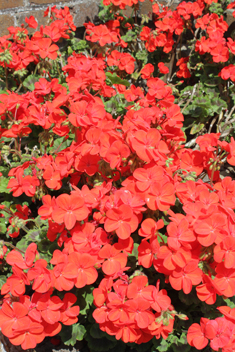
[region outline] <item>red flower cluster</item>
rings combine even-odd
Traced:
[[[119,7],[121,9],[125,9],[126,6],[130,6],[131,7],[139,4],[138,3],[139,1],[142,2],[146,1],[144,0],[104,0],[103,4],[106,6],[110,5],[111,4],[116,7]]]
[[[156,286],[148,285],[148,279],[145,275],[135,276],[130,280],[127,275],[123,275],[121,279],[114,281],[111,278],[102,280],[98,288],[94,289],[94,303],[97,307],[93,313],[95,320],[99,323],[100,329],[111,335],[115,335],[117,340],[122,339],[125,343],[134,342],[139,344],[148,342],[155,336],[158,340],[161,336],[166,339],[173,328],[175,312],[168,296],[166,290],[159,290],[159,281]]]
[[[20,345],[25,350],[35,348],[38,343],[42,342],[46,336],[53,336],[59,333],[61,329],[61,325],[60,322],[66,325],[71,325],[77,322],[77,316],[79,313],[79,306],[72,306],[76,301],[77,299],[75,295],[71,293],[66,293],[63,300],[56,296],[51,296],[51,291],[44,294],[38,293],[34,293],[32,297],[21,295],[19,302],[12,302],[11,298],[6,298],[0,311],[0,325],[2,333],[9,338],[9,341],[14,345]]]
[[[6,295],[0,311],[0,327],[3,334],[8,337],[11,343],[15,345],[20,345],[24,349],[34,348],[47,336],[53,336],[59,333],[61,329],[61,322],[65,325],[71,325],[77,322],[77,316],[80,310],[78,306],[72,307],[77,299],[75,295],[71,293],[66,293],[63,300],[56,296],[52,296],[53,290],[52,286],[56,288],[56,285],[52,285],[53,276],[51,272],[46,268],[47,262],[41,259],[35,261],[35,257],[38,253],[36,244],[33,243],[28,246],[24,259],[18,251],[14,250],[9,253],[6,258],[7,263],[12,265],[13,275],[8,278],[6,284],[3,285],[1,292],[3,294],[9,293],[12,295]],[[23,294],[25,294],[25,286],[30,284],[33,281],[32,289],[36,291],[31,297]]]
[[[47,57],[53,60],[57,58],[58,46],[52,42],[58,42],[60,38],[69,38],[69,33],[77,28],[74,25],[73,20],[68,7],[59,10],[54,7],[50,10],[55,19],[49,26],[41,27],[40,31],[36,31],[31,38],[29,38],[27,29],[23,27],[9,27],[9,35],[0,38],[0,53],[8,54],[11,59],[4,62],[0,61],[0,65],[4,67],[4,66],[17,71],[18,70],[24,69],[33,61],[36,65],[40,60],[40,58],[44,59]],[[26,23],[32,28],[37,28],[37,23],[32,15],[28,20],[26,17]],[[49,10],[47,10],[44,15],[47,16]],[[13,38],[13,42],[8,39]]]
[[[235,327],[234,310],[226,306],[216,308],[225,316],[223,317],[219,317],[214,320],[210,320],[206,318],[201,318],[200,325],[196,323],[190,326],[187,336],[188,343],[192,346],[200,350],[207,346],[207,345],[210,340],[210,346],[215,352],[220,350],[225,351],[232,351],[235,347]]]

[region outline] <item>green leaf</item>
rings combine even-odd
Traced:
[[[41,76],[35,75],[30,75],[24,80],[23,85],[23,86],[31,91],[33,91],[35,88],[35,83],[39,81],[40,77]]]
[[[205,88],[204,91],[206,95],[209,99],[216,98],[220,97],[219,96],[219,91],[217,87],[213,87],[209,88]]]
[[[217,14],[219,16],[224,14],[224,10],[223,9],[222,4],[218,3],[214,3],[214,2],[210,5],[209,10],[212,14],[213,13]]]
[[[191,95],[193,91],[194,87],[195,86],[188,86],[181,91],[181,97],[185,96],[186,97]]]
[[[14,76],[18,76],[22,78],[28,73],[28,70],[24,69],[20,69],[22,70],[18,70],[13,73]]]
[[[167,236],[159,232],[160,236],[159,236],[159,242],[161,238],[162,238],[165,244],[167,243],[168,236]],[[160,236],[162,236],[160,237]]]
[[[210,99],[209,99],[205,97],[202,97],[194,99],[194,104],[201,107],[209,108],[211,104],[211,103]]]
[[[11,190],[7,189],[7,184],[8,186],[9,179],[3,176],[0,176],[0,193],[10,193],[10,191]]]
[[[125,35],[120,38],[122,39],[126,42],[128,43],[136,40],[137,36],[135,32],[130,30],[125,34]]]
[[[5,284],[7,280],[6,276],[2,275],[0,277],[0,290],[4,284]]]
[[[4,81],[0,81],[0,94],[6,94],[5,90],[6,88],[6,83]]]
[[[205,81],[204,84],[209,87],[218,87],[218,85],[221,81],[222,80],[218,77],[214,77],[210,79]]]
[[[189,294],[185,294],[182,290],[180,292],[179,290],[178,296],[181,302],[185,305],[189,306],[193,304],[198,304],[200,303],[201,305],[201,301],[198,298],[196,294],[195,290],[192,290]]]
[[[4,218],[0,218],[0,233],[1,233],[5,234],[7,230],[6,224],[5,223],[5,219]]]
[[[114,347],[120,343],[116,340],[117,339],[111,340],[105,337],[99,338],[98,339],[91,337],[91,334],[88,338],[86,337],[86,338],[88,341],[88,346],[91,351],[98,351],[103,352],[107,351],[111,352]],[[89,334],[85,335],[87,336]],[[120,352],[120,349],[119,350]]]
[[[173,333],[169,334],[166,340],[162,339],[160,343],[159,344],[159,340],[153,340],[154,347],[152,350],[152,352],[158,351],[161,352],[187,352],[191,350],[191,346],[188,344],[186,334],[184,331],[180,336],[176,334],[176,332]]]
[[[95,323],[95,324],[92,325],[90,330],[90,334],[93,338],[98,339],[102,338],[106,336],[106,333],[101,330],[100,331],[99,325]]]
[[[132,103],[128,103],[124,98],[123,100],[124,95],[122,94],[116,94],[115,96],[111,97],[108,101],[104,102],[105,108],[106,111],[112,114],[113,118],[115,118],[115,113],[116,115],[117,116],[124,115],[126,112],[126,106],[130,105]]]
[[[213,112],[218,114],[220,113],[222,109],[226,109],[227,107],[227,105],[225,101],[219,98],[215,98],[211,100],[211,107],[213,111]]]
[[[88,41],[82,40],[80,40],[76,38],[73,38],[71,41],[72,45],[72,49],[76,52],[80,52],[85,50],[85,49],[89,48],[89,46],[87,42]]]
[[[134,343],[128,343],[128,347],[129,345],[130,347],[138,352],[146,352],[150,351],[151,348],[153,344],[152,340],[148,341],[150,342],[138,344]]]
[[[89,310],[93,302],[93,298],[92,289],[90,286],[89,286],[79,289],[76,290],[77,302],[80,308],[80,314],[82,315],[86,315],[88,310]]]
[[[137,80],[140,75],[140,72],[134,72],[131,76],[132,79]]]
[[[231,298],[224,299],[225,303],[226,301],[227,306],[229,306],[231,308],[235,308],[235,297],[231,297]]]
[[[26,235],[22,237],[20,241],[18,241],[16,247],[25,252],[29,244],[33,242],[36,243],[40,242],[40,234],[38,229],[34,228],[30,230]]]
[[[176,338],[173,343],[172,346],[174,352],[187,352],[191,350],[191,346],[188,344],[187,340],[187,336],[185,332],[183,332],[180,337],[176,337],[175,335]]]
[[[76,340],[81,341],[83,338],[85,334],[86,330],[84,326],[79,324],[78,322],[78,324],[74,324],[72,327],[72,335],[71,339],[72,341],[71,345],[73,346],[76,342]]]
[[[138,250],[139,244],[138,243],[134,243],[134,245],[133,250],[131,254],[128,255],[130,256],[134,256],[137,260],[138,258]]]
[[[123,27],[126,31],[127,26],[126,28],[126,25],[128,23],[132,25],[134,24],[134,20],[133,17],[126,17],[125,20],[124,19],[121,23],[122,29]]]
[[[103,20],[104,24],[106,22],[109,20],[112,20],[114,17],[114,12],[112,11],[110,11],[110,9],[112,6],[112,4],[107,6],[105,6],[103,5],[103,1],[101,1],[99,5],[99,11],[98,16],[102,22]]]
[[[63,326],[63,327],[60,333],[61,338],[64,344],[68,346],[74,346],[76,343],[76,341],[80,341],[83,340],[86,330],[84,326],[79,324],[74,324],[71,326]]]
[[[112,84],[120,84],[124,85],[128,87],[130,86],[130,83],[126,80],[121,79],[116,73],[106,72],[106,76],[107,78],[111,83]]]
[[[90,293],[85,292],[83,295],[83,299],[84,298],[86,303],[85,307],[81,310],[80,309],[80,314],[82,315],[86,315],[88,309],[89,309],[93,302],[93,295],[94,294]]]
[[[190,133],[192,135],[197,133],[203,129],[204,128],[204,124],[202,123],[198,123],[200,124],[196,124],[191,128]]]
[[[50,153],[54,153],[55,151],[60,152],[60,151],[65,149],[70,146],[70,145],[72,142],[72,140],[68,138],[68,139],[64,141],[65,137],[60,137],[62,138],[58,138],[54,140],[53,146],[49,148]]]
[[[144,51],[138,51],[135,56],[137,60],[143,61],[144,66],[147,62],[148,60],[148,55],[147,51],[143,50]]]
[[[159,343],[161,344],[157,346],[155,350],[152,351],[155,351],[164,352],[168,351],[171,344],[172,343],[170,343],[166,340],[162,339],[161,343]]]
[[[184,110],[184,114],[190,115],[195,118],[202,117],[206,118],[208,115],[208,111],[207,109],[200,106],[192,105],[190,106],[189,106]]]

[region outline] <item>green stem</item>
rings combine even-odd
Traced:
[[[20,152],[15,149],[11,149],[10,152],[17,154],[20,158],[21,160],[22,158],[22,157],[20,153]]]
[[[210,185],[213,186],[213,179],[215,170],[215,166],[213,166],[212,173],[211,174]]]
[[[8,76],[8,72],[7,68],[5,64],[5,61],[4,64],[5,78],[6,88],[8,91],[8,78],[7,80]]]
[[[9,246],[13,249],[19,251],[20,253],[25,254],[24,252],[13,245],[9,242],[3,241],[3,245]]]

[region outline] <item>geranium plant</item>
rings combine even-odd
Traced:
[[[235,165],[234,115],[235,43],[224,17],[235,4],[224,1],[198,0],[194,2],[181,2],[174,11],[152,0],[152,16],[138,16],[140,2],[136,0],[102,0],[99,24],[87,23],[83,40],[76,38],[73,20],[68,8],[60,9],[53,7],[47,10],[48,24],[39,28],[33,16],[26,18],[26,26],[8,28],[10,34],[0,38],[0,141],[1,155],[0,280],[1,292],[0,329],[13,345],[19,345],[25,350],[34,348],[47,337],[59,336],[66,345],[74,345],[78,339],[86,342],[90,351],[119,351],[134,348],[138,351],[213,351],[232,352],[235,348],[235,183],[230,168]],[[128,18],[123,10],[132,6],[132,15]],[[35,29],[30,36],[27,27]]]

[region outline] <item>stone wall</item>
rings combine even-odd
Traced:
[[[48,6],[52,6],[56,5],[58,7],[68,6],[73,16],[76,27],[82,27],[85,21],[93,21],[98,12],[98,6],[101,0],[0,0],[0,36],[8,34],[7,28],[11,26],[19,26],[24,23],[25,17],[34,16],[39,24],[47,24],[47,18],[43,17],[45,11]],[[151,2],[147,0],[143,3],[140,3],[140,7],[141,13],[148,14],[151,10]],[[229,25],[235,20],[232,16],[232,11],[229,11],[227,21]],[[181,0],[172,0],[172,5],[170,6],[174,9]],[[161,3],[165,3],[166,0],[162,0]]]
[[[35,0],[0,0],[0,36],[8,34],[7,28],[10,26],[19,26],[24,23],[25,17],[29,17],[33,15],[39,24],[46,24],[48,19],[43,17],[44,13],[48,6],[53,6],[55,5],[59,8],[64,6],[68,6],[74,18],[75,25],[78,27],[82,27],[84,22],[88,20],[88,19],[92,21],[98,12],[98,7],[100,0]]]

